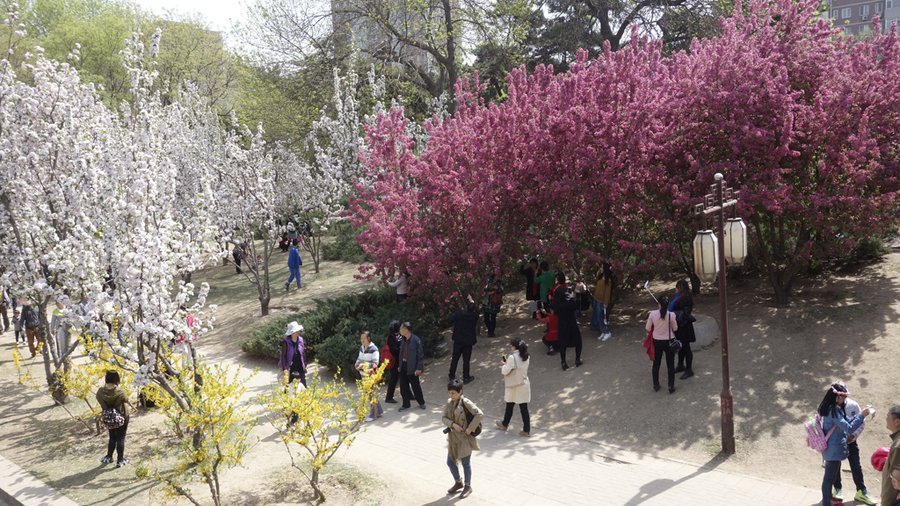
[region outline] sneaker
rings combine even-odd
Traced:
[[[605,334],[602,334],[597,337],[597,340],[602,341],[604,341],[604,338]]]
[[[426,408],[426,404],[423,403],[418,406],[420,409],[425,410]]]
[[[469,376],[463,379],[464,384],[468,384],[475,380],[475,377],[473,376]]]
[[[290,286],[287,282],[284,286],[285,286],[285,290],[288,291]]]
[[[680,377],[681,380],[687,379],[694,376],[694,374],[692,370],[686,370]]]
[[[106,456],[101,459],[101,464],[109,464],[112,462],[112,458],[108,456]]]
[[[363,420],[366,422],[370,422],[374,421],[374,418],[372,416],[368,416]]]
[[[854,498],[855,501],[863,503],[870,506],[874,506],[877,502],[877,501],[869,495],[867,491],[858,490]]]
[[[678,365],[675,369],[674,372],[676,373],[683,372],[686,370],[684,366],[685,365]]]
[[[495,422],[495,427],[499,429],[500,430],[505,431],[509,428],[500,421],[498,420],[496,421]]]
[[[832,499],[840,501],[843,501],[842,490],[841,488],[833,487],[832,490]]]
[[[564,371],[568,369],[569,367],[567,363],[562,363],[561,366]]]
[[[128,459],[126,458],[124,458],[116,464],[116,467],[119,468],[123,467],[129,463]]]
[[[464,488],[464,486],[462,482],[461,481],[457,481],[449,490],[448,488],[447,494],[450,495],[454,494]]]
[[[519,436],[528,437],[530,437],[530,433],[525,431],[521,431],[517,434],[519,434]]]
[[[395,399],[391,398],[385,400],[385,403],[389,403],[393,404],[398,402]]]
[[[604,341],[608,341],[611,337],[611,333],[608,332],[601,335],[601,341],[606,342]]]
[[[583,363],[581,360],[576,360],[575,362],[575,366],[578,367],[579,367],[584,364]]]
[[[406,406],[398,409],[398,412],[402,412],[406,411],[410,409],[410,406]]]

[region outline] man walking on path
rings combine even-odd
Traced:
[[[891,473],[896,470],[900,470],[900,405],[895,405],[889,409],[886,415],[886,426],[891,435],[892,442],[889,454],[882,471],[882,482],[881,505],[893,505],[896,501],[900,490],[894,487],[891,480]]]
[[[478,320],[478,314],[475,305],[470,298],[465,307],[457,309],[449,319],[448,324],[452,324],[453,328],[452,336],[453,346],[453,352],[449,372],[449,380],[456,379],[457,366],[461,356],[463,360],[463,381],[465,385],[476,379],[470,373],[470,361],[473,348],[477,341],[476,336]]]
[[[33,305],[23,305],[21,319],[21,323],[24,328],[28,346],[32,358],[36,356],[36,346],[35,341],[42,343],[43,339],[39,331],[41,325],[41,321],[38,312]]]
[[[297,287],[298,289],[302,288],[300,273],[300,269],[302,265],[302,259],[301,259],[298,247],[299,239],[294,239],[289,252],[288,263],[290,274],[288,279],[285,284],[285,289],[289,290],[291,282],[296,278]]]
[[[402,412],[410,409],[412,396],[414,396],[421,410],[426,408],[425,402],[419,379],[424,369],[424,349],[420,338],[412,333],[410,321],[401,324],[400,332],[404,339],[401,348],[400,368],[399,372],[400,380],[400,388],[402,400],[402,406],[398,411]]]

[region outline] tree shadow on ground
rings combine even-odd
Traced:
[[[718,341],[705,350],[694,350],[695,378],[676,380],[676,393],[653,392],[649,362],[642,347],[647,306],[642,296],[633,296],[620,303],[612,323],[613,339],[601,343],[587,327],[589,314],[581,318],[585,365],[562,372],[558,356],[547,356],[540,340],[545,326],[526,317],[527,303],[512,296],[500,319],[497,339],[480,337],[472,358],[472,374],[477,377],[463,392],[486,412],[486,431],[502,416],[504,407],[499,355],[509,353],[509,338],[515,336],[527,340],[532,357],[530,366],[532,434],[548,431],[556,435],[572,435],[573,444],[558,438],[558,448],[577,453],[584,450],[577,441],[592,440],[653,456],[676,449],[693,449],[696,461],[698,447],[707,457],[718,453],[720,432],[721,353]],[[900,289],[895,280],[870,267],[857,277],[815,281],[802,286],[792,307],[770,307],[758,281],[729,287],[729,329],[731,382],[734,400],[738,460],[748,458],[756,446],[797,434],[785,444],[779,442],[775,457],[792,464],[806,465],[801,423],[813,412],[830,381],[855,369],[855,376],[843,378],[854,388],[867,389],[870,370],[861,367],[864,355],[883,352],[875,341],[900,320],[900,312],[883,301],[900,301]],[[427,363],[423,387],[431,416],[423,417],[386,418],[382,423],[401,423],[409,430],[441,430],[440,415],[445,402],[449,356]],[[697,296],[695,313],[718,316],[718,300],[716,294]],[[884,406],[896,399],[860,398],[860,402]],[[519,410],[515,408],[509,435],[521,429]],[[486,453],[506,451],[490,443],[490,435],[481,448]],[[530,441],[515,445],[515,452],[535,452]],[[574,364],[574,350],[568,349],[568,362]],[[660,371],[661,382],[665,382],[665,364]],[[456,373],[462,377],[462,363]],[[865,367],[877,365],[870,360]]]

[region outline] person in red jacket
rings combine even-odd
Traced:
[[[558,329],[559,319],[552,309],[548,308],[546,312],[542,310],[537,312],[537,320],[547,325],[547,331],[542,339],[542,341],[548,348],[547,355],[552,355],[558,352],[558,338],[559,340]]]

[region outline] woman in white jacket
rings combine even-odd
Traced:
[[[527,343],[518,337],[510,340],[511,352],[503,361],[501,368],[501,372],[504,377],[505,385],[505,392],[504,399],[506,403],[505,415],[503,421],[496,421],[497,428],[506,431],[511,420],[515,404],[519,405],[523,423],[523,430],[518,434],[526,437],[530,436],[530,418],[528,407],[531,395],[530,384],[528,376],[529,356]]]

